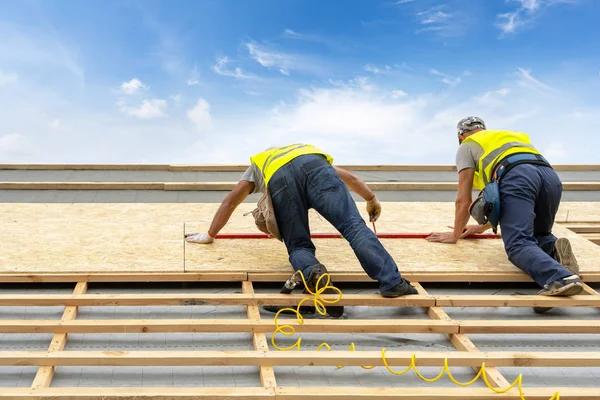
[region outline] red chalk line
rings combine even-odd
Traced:
[[[431,233],[377,233],[376,236],[381,239],[425,239],[431,235]],[[216,239],[268,239],[269,235],[258,233],[225,233],[216,235]],[[317,239],[333,239],[342,238],[342,235],[338,233],[313,233],[310,238]],[[502,236],[495,234],[479,234],[468,236],[467,239],[498,239]]]

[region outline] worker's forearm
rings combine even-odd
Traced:
[[[464,201],[458,200],[455,204],[455,213],[454,230],[453,235],[455,240],[458,241],[464,229],[468,223],[470,217],[469,210],[470,203],[468,201]]]
[[[208,231],[209,235],[214,238],[221,230],[227,223],[236,207],[237,206],[226,200],[221,204],[214,217],[210,227]]]
[[[374,199],[375,195],[367,185],[368,184],[357,178],[352,179],[348,179],[348,182],[345,182],[348,187],[353,191],[363,198],[364,200],[368,201]]]

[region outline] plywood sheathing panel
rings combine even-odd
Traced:
[[[561,223],[572,222],[600,222],[600,202],[566,202],[561,205],[555,221]]]
[[[120,272],[149,271],[182,272],[184,267],[183,225],[185,221],[187,232],[206,230],[219,204],[16,204],[0,203],[0,272]],[[396,260],[401,270],[408,272],[505,272],[518,271],[507,260],[501,240],[462,241],[456,246],[430,243],[422,239],[408,240],[387,239],[382,241]],[[220,240],[209,246],[190,244],[185,245],[185,271],[224,272],[246,271],[253,272],[282,272],[291,271],[284,245],[274,240]],[[442,230],[453,223],[453,203],[384,203],[382,216],[376,227],[379,232],[418,232],[425,233]],[[318,258],[331,270],[337,272],[358,272],[362,270],[346,241],[339,239],[315,240]],[[571,238],[583,273],[600,271],[600,247],[557,225],[554,233]],[[242,204],[235,213],[223,232],[256,232],[252,216],[242,215],[253,210],[254,204]],[[311,225],[313,232],[334,232],[329,223],[311,211]],[[571,203],[564,203],[559,218],[566,209],[572,210]],[[590,207],[600,216],[600,205]],[[364,203],[359,203],[359,208],[365,218]]]

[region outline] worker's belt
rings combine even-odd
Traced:
[[[516,153],[508,156],[502,159],[494,168],[491,181],[500,181],[502,177],[509,171],[516,166],[522,164],[534,164],[546,166],[551,167],[550,163],[540,154],[526,153]]]
[[[494,168],[494,172],[490,181],[484,188],[469,208],[469,212],[478,223],[482,225],[489,223],[496,234],[497,228],[500,216],[500,198],[499,183],[501,178],[509,171],[516,166],[522,164],[536,164],[550,167],[550,165],[544,157],[538,154],[528,153],[516,153],[508,156],[501,160]]]

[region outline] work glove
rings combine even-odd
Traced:
[[[214,238],[207,232],[203,233],[197,233],[186,236],[186,241],[192,243],[209,244],[213,242]]]
[[[370,221],[371,222],[376,222],[379,217],[381,213],[381,205],[376,196],[375,195],[372,199],[367,202],[367,208],[366,208],[369,215]]]

